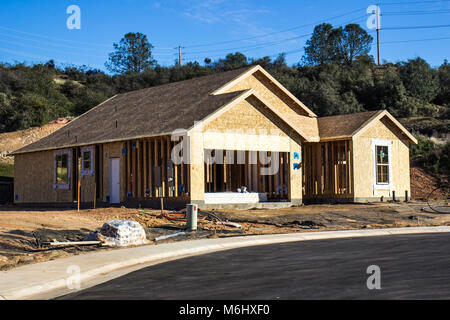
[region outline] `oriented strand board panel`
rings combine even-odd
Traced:
[[[93,204],[94,198],[94,189],[95,177],[95,173],[92,175],[84,175],[81,179],[81,188],[80,199],[82,203],[85,202],[92,202]],[[95,163],[95,161],[91,162],[92,170],[97,170]],[[95,159],[95,147],[92,148],[94,154],[91,159]]]
[[[253,151],[267,151],[290,152],[290,140],[288,136],[259,135],[230,133],[210,132],[205,132],[203,135],[203,144],[205,149],[218,150],[230,150]]]
[[[80,198],[82,203],[85,202],[94,202],[94,191],[95,175],[85,175],[82,179],[81,187],[81,191]]]
[[[294,115],[298,114],[300,115],[307,116],[309,115],[288,96],[280,89],[276,85],[269,81],[265,75],[258,71],[245,78],[235,85],[228,90],[228,92],[232,92],[250,89],[254,89],[259,94],[263,97],[273,106],[277,108],[279,112]]]
[[[270,120],[271,115],[264,115],[261,111],[264,107],[257,99],[248,99],[239,103],[215,119],[208,123],[203,128],[203,145],[205,149],[236,150],[263,151],[273,151],[288,152],[290,149],[289,138],[285,132],[277,126],[277,124],[282,126],[279,119],[274,116]],[[287,128],[282,129],[287,130]]]
[[[303,156],[301,151],[301,146],[293,140],[291,140],[291,151],[289,155],[290,158],[288,163],[289,167],[288,171],[289,173],[289,186],[288,184],[289,200],[295,203],[299,203],[302,201],[303,193],[302,185],[303,183],[302,170],[301,166],[299,169],[294,169],[294,164],[301,164],[301,160]],[[298,153],[300,159],[295,159],[295,153]]]
[[[241,90],[253,89],[274,107],[280,113],[294,123],[307,135],[314,138],[319,138],[319,134],[317,118],[312,118],[294,101],[273,83],[268,80],[262,73],[258,71],[245,78],[229,89],[228,92],[240,91]]]
[[[372,140],[381,140],[392,141],[391,154],[391,165],[392,171],[390,173],[393,183],[393,189],[396,193],[397,197],[403,197],[406,191],[410,192],[410,174],[409,143],[401,133],[387,120],[382,120],[375,123],[362,134],[353,140],[354,176],[354,186],[355,198],[389,197],[389,186],[378,190],[374,194],[374,164],[375,160],[373,155]]]
[[[205,187],[204,159],[203,136],[202,131],[196,130],[188,137],[189,141],[190,149],[189,179],[189,187],[190,197],[191,201],[204,201]]]
[[[63,202],[72,202],[72,187],[68,190],[55,190],[53,187],[55,175],[54,174],[54,151],[45,151],[43,152],[37,152],[33,153],[16,155],[14,169],[15,173],[14,192],[18,199],[14,203],[40,203]]]
[[[264,134],[276,135],[281,136],[285,135],[275,123],[269,119],[260,111],[264,106],[256,99],[249,98],[243,101],[242,101],[204,126],[202,131],[225,132],[229,133],[233,132],[237,133]]]

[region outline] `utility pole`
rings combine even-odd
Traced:
[[[382,65],[381,64],[380,47],[380,9],[378,5],[377,8],[376,16],[377,28],[377,48],[378,62],[378,66]]]
[[[178,46],[178,54],[179,58],[178,61],[178,65],[181,66],[181,60],[182,62],[181,54],[182,56],[181,49],[183,48],[182,46]]]

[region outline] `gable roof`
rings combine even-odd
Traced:
[[[263,68],[259,65],[255,65],[244,72],[240,74],[234,79],[226,83],[222,86],[214,91],[212,94],[217,95],[225,93],[228,89],[232,88],[235,84],[247,77],[258,71],[262,73],[265,76],[283,92],[298,105],[305,110],[307,114],[311,117],[317,117],[309,108],[298,99],[288,90],[282,85],[269,73]]]
[[[187,129],[193,126],[194,124],[240,95],[243,91],[234,92],[220,95],[211,95],[212,91],[230,81],[251,67],[235,70],[144,89],[117,95],[90,110],[50,135],[13,153],[16,154],[109,142],[168,134],[177,129]]]
[[[295,131],[300,137],[309,142],[312,142],[313,140],[309,135],[305,133],[302,127],[298,125],[298,122],[292,121],[291,117],[287,117],[276,108],[255,90],[251,89],[244,91],[237,97],[231,101],[214,112],[207,116],[201,121],[197,122],[195,126],[189,129],[193,131],[202,126],[215,119],[233,107],[238,103],[250,97],[254,97],[258,100],[278,118],[282,121],[289,127]],[[313,119],[315,122],[315,118],[310,118]]]
[[[356,131],[375,115],[381,111],[370,111],[360,113],[331,116],[318,118],[318,125],[319,135],[322,140],[331,140],[341,138],[348,138],[352,136],[355,131]]]
[[[333,116],[318,118],[318,124],[320,139],[322,141],[341,139],[346,139],[359,136],[361,134],[366,130],[374,123],[385,117],[392,121],[394,125],[402,131],[411,142],[417,144],[417,139],[386,110],[380,110],[376,111],[371,111],[359,113]]]
[[[415,144],[418,144],[418,140],[397,120],[388,112],[388,111],[384,110],[376,114],[353,133],[353,136],[356,137],[358,136],[368,129],[371,125],[377,121],[378,121],[385,117],[391,121],[409,140]]]

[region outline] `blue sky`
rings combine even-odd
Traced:
[[[353,22],[358,23],[367,30],[366,21],[369,16],[365,11],[369,5],[380,4],[382,15],[381,50],[383,60],[394,62],[420,57],[425,59],[433,66],[438,66],[448,57],[450,50],[450,27],[394,30],[389,28],[450,25],[450,0],[433,1],[401,0],[377,1],[353,0],[342,1],[264,0],[184,0],[77,0],[1,0],[0,5],[0,61],[9,63],[20,62],[33,63],[44,62],[52,58],[59,64],[85,65],[105,70],[104,65],[114,42],[118,42],[126,32],[143,32],[154,46],[154,56],[160,65],[172,65],[177,57],[175,47],[179,45],[183,46],[183,62],[198,60],[201,64],[206,56],[215,60],[231,52],[239,51],[250,57],[276,56],[286,51],[288,64],[294,64],[300,61],[303,54],[302,50],[315,24],[325,21],[337,26]],[[67,15],[66,10],[69,5],[78,5],[81,10],[81,30],[69,30],[66,26]],[[376,46],[374,42],[371,54],[376,55]]]

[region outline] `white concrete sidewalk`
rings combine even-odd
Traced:
[[[82,284],[103,275],[122,269],[129,268],[135,266],[134,270],[139,269],[140,265],[151,263],[157,263],[184,257],[217,251],[252,246],[311,240],[345,238],[409,234],[450,232],[450,226],[434,227],[401,228],[385,229],[337,231],[323,232],[302,232],[291,234],[248,236],[214,239],[207,239],[179,242],[157,245],[150,245],[138,247],[99,252],[94,252],[41,263],[27,265],[10,270],[0,272],[0,299],[25,299],[67,288],[67,279],[73,274],[68,272],[69,266],[78,266],[81,272],[79,278]],[[87,288],[82,285],[82,289]]]

